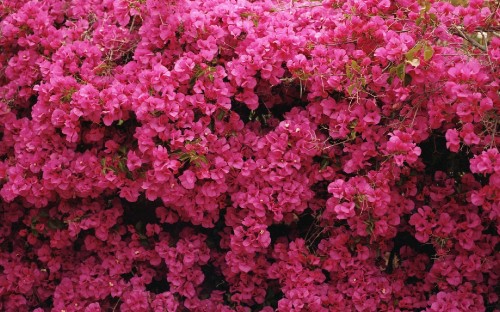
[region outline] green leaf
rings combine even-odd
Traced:
[[[429,12],[430,8],[431,10],[431,5],[430,1],[426,0],[426,2],[425,0],[423,4],[421,1],[419,1],[422,6],[420,10],[420,14],[423,15],[425,15],[425,13]]]
[[[117,124],[119,126],[123,125],[124,121],[125,120],[120,119]]]
[[[350,140],[355,140],[357,136],[357,132],[353,130],[349,133],[348,138]]]
[[[255,110],[251,110],[248,119],[249,117],[250,122],[251,121],[255,118],[256,114]]]
[[[347,89],[349,95],[353,95],[354,88],[356,87],[355,84],[351,84]]]
[[[352,60],[351,63],[352,68],[356,71],[359,72],[361,68],[358,63],[354,60]]]
[[[121,172],[127,172],[128,170],[128,169],[125,165],[123,161],[119,161],[121,162],[118,162],[118,167]]]
[[[179,160],[184,161],[188,160],[192,157],[187,153],[183,153],[179,156]]]
[[[436,15],[437,14],[431,13],[429,15],[431,23],[433,24],[431,25],[435,25],[434,26],[438,24],[438,19]]]
[[[220,121],[221,120],[225,117],[226,113],[224,110],[220,110],[218,113],[216,118]]]
[[[204,155],[200,155],[199,158],[203,163],[208,164],[208,161]]]
[[[359,73],[361,69],[360,65],[354,60],[352,60],[351,63],[346,66],[346,74],[348,78],[352,80],[353,76],[354,78],[354,73]]]
[[[127,148],[126,146],[122,146],[119,148],[119,152],[124,155],[128,154],[127,153]]]
[[[426,1],[425,6],[425,13],[429,12],[431,8],[431,3],[428,1]]]
[[[426,44],[424,48],[424,60],[426,61],[430,60],[433,57],[434,53],[434,49],[430,45]]]
[[[400,63],[395,69],[396,76],[402,81],[404,81],[406,65],[405,63]]]
[[[418,67],[420,64],[420,59],[416,58],[415,59],[407,60],[406,62],[414,67]]]
[[[322,170],[326,168],[330,163],[328,158],[323,158],[321,161],[320,171],[321,170]]]
[[[422,48],[422,45],[419,41],[413,48],[406,52],[405,56],[406,60],[410,61],[411,60],[415,59],[415,56],[418,51]]]

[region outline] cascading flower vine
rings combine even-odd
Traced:
[[[500,207],[500,124],[499,119],[500,9],[493,0],[278,1],[272,0],[243,1],[77,0],[3,0],[0,8],[0,311],[224,311],[498,311]]]

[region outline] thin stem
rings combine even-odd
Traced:
[[[453,25],[452,27],[454,31],[453,33],[466,40],[471,44],[477,48],[483,51],[483,52],[487,52],[487,48],[479,43],[474,39],[457,27],[458,26]]]

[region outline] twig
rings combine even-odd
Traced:
[[[487,51],[486,47],[485,47],[479,43],[467,34],[465,33],[460,29],[457,26],[453,25],[452,27],[455,31],[453,33],[466,40],[471,44],[477,48],[483,51],[483,52],[487,52]]]
[[[118,298],[118,299],[112,310],[114,312],[116,309],[118,305],[118,304],[121,300],[121,298]]]

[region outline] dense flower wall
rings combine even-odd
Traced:
[[[499,120],[500,10],[497,1],[365,0],[282,1],[278,0],[184,0],[172,2],[161,0],[3,0],[0,5],[0,311],[226,311],[499,311],[500,245],[500,124]]]

